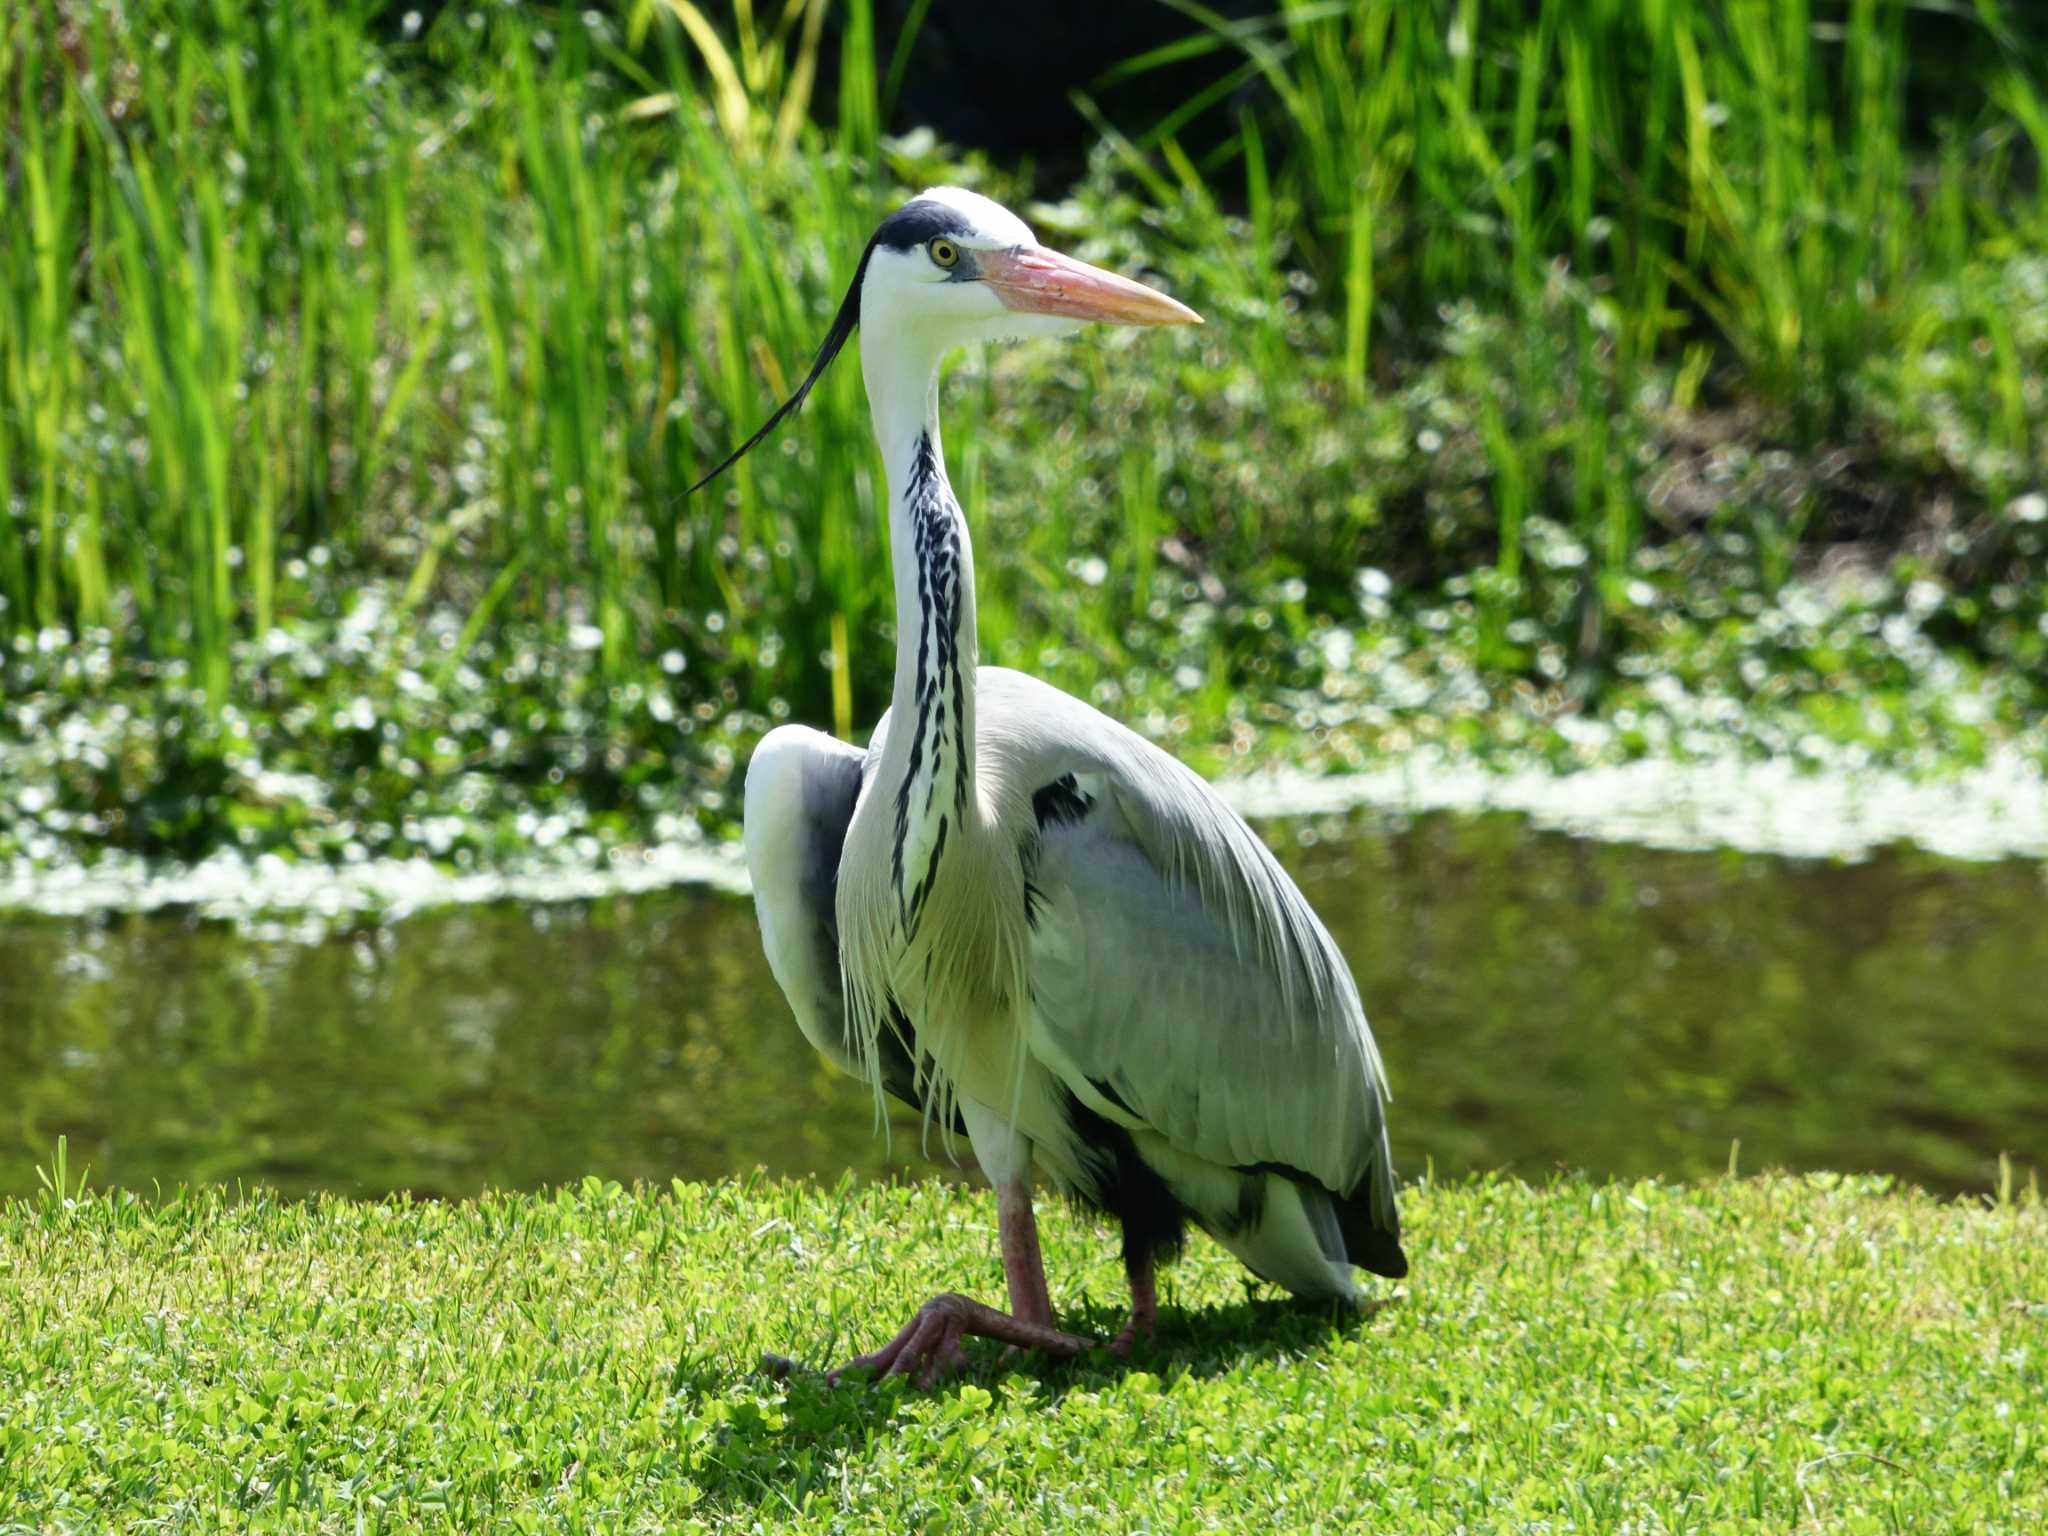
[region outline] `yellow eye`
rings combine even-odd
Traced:
[[[937,238],[928,243],[928,253],[933,261],[942,268],[950,269],[955,266],[959,258],[959,251],[953,242],[942,238]]]

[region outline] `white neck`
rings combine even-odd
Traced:
[[[906,327],[863,342],[862,361],[873,421],[887,470],[891,549],[896,597],[897,654],[890,724],[880,779],[900,807],[902,881],[914,886],[942,852],[941,822],[949,822],[955,842],[967,831],[962,824],[974,802],[974,701],[978,660],[972,555],[967,524],[946,478],[937,413],[939,348]]]
[[[937,400],[939,352],[914,335],[900,335],[862,344],[861,360],[874,430],[885,461],[892,509],[900,504],[913,473],[918,437],[928,434],[936,447],[939,432]]]

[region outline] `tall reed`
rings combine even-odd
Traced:
[[[372,568],[400,558],[414,600],[483,563],[470,603],[587,624],[621,675],[679,640],[737,663],[759,644],[734,567],[761,562],[805,631],[769,641],[828,651],[833,621],[867,623],[887,591],[874,577],[872,490],[857,473],[813,477],[776,450],[751,459],[717,495],[682,497],[712,456],[766,413],[821,336],[846,266],[887,195],[876,173],[878,82],[855,71],[836,145],[808,124],[822,3],[798,7],[795,32],[735,65],[707,54],[675,5],[642,6],[628,21],[650,45],[634,53],[600,16],[446,18],[408,80],[369,39],[375,4],[327,0],[291,12],[218,0],[152,0],[122,13],[100,5],[12,15],[1,60],[25,217],[4,222],[0,475],[16,511],[0,524],[0,593],[9,626],[124,623],[221,702],[233,637],[271,625],[297,557],[313,549]],[[857,375],[842,368],[806,409],[804,459],[866,468],[867,446]]]
[[[784,396],[812,355],[872,222],[903,189],[881,136],[909,54],[858,0],[840,6],[837,99],[819,99],[826,0],[735,7],[730,28],[687,0],[638,0],[611,13],[451,7],[415,40],[379,0],[312,0],[290,9],[231,0],[73,1],[11,10],[0,27],[0,179],[0,631],[106,625],[218,708],[229,700],[232,648],[301,606],[317,559],[467,612],[458,653],[513,615],[550,625],[625,685],[682,656],[699,709],[771,706],[843,720],[878,698],[847,680],[848,649],[882,637],[890,614],[883,514],[857,370],[842,363],[787,431],[698,498],[684,489]],[[1494,635],[1529,604],[1528,530],[1561,521],[1588,551],[1592,651],[1644,532],[1632,461],[1644,388],[1685,409],[1707,388],[1763,400],[1807,444],[1844,433],[1863,406],[1872,352],[1982,357],[1959,401],[2015,490],[2043,463],[2033,333],[1971,276],[2012,248],[2048,248],[2048,203],[2034,169],[2048,144],[2041,77],[2016,49],[1923,147],[1910,138],[1908,30],[1896,0],[1434,0],[1284,0],[1272,18],[1228,23],[1187,2],[1191,39],[1128,68],[1210,53],[1222,64],[1215,87],[1142,134],[1099,116],[1129,195],[1102,225],[1048,231],[1108,260],[1152,259],[1231,326],[1120,368],[1114,340],[1066,355],[1021,428],[1031,452],[998,454],[980,428],[999,392],[971,359],[948,386],[955,471],[973,511],[1000,502],[981,612],[992,652],[1059,635],[1116,662],[1167,558],[1206,594],[1203,561],[1344,585],[1383,535],[1363,456],[1331,509],[1262,502],[1253,437],[1267,411],[1287,418],[1277,451],[1342,461],[1378,397],[1447,353],[1490,472],[1495,548],[1481,587]],[[1191,407],[1175,368],[1217,376],[1236,359],[1255,390],[1204,438],[1135,429],[1108,457],[1077,457],[1069,425]],[[1236,128],[1208,159],[1180,143],[1182,124],[1226,102]]]
[[[2039,468],[2041,398],[2027,395],[1995,313],[1953,313],[1930,334],[1930,289],[1967,283],[1973,261],[2005,241],[2048,250],[2041,198],[2042,61],[2015,41],[1996,0],[1982,0],[1973,22],[1996,46],[1987,97],[1961,96],[1935,125],[1940,151],[1915,153],[1906,85],[1912,65],[1905,0],[1457,0],[1284,0],[1270,18],[1228,21],[1191,0],[1172,0],[1201,30],[1191,41],[1130,62],[1108,80],[1208,52],[1222,64],[1216,89],[1266,101],[1203,173],[1221,183],[1233,159],[1260,228],[1278,219],[1297,258],[1337,290],[1345,382],[1353,397],[1398,377],[1444,304],[1470,304],[1511,317],[1523,339],[1564,334],[1572,361],[1561,369],[1535,345],[1472,378],[1483,441],[1496,473],[1500,574],[1517,580],[1523,516],[1540,487],[1592,552],[1602,601],[1616,605],[1642,517],[1613,426],[1660,367],[1679,371],[1687,406],[1710,368],[1727,391],[1780,412],[1788,439],[1807,447],[1849,432],[1868,358],[1915,346],[1988,347],[1995,382],[1968,405],[1996,415],[2017,469]],[[1173,160],[1172,119],[1133,147],[1137,166]],[[1233,248],[1244,282],[1267,281],[1265,239]],[[1384,316],[1399,322],[1404,341],[1382,347]]]

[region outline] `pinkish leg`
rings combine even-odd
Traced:
[[[1005,1182],[998,1190],[1000,1245],[1012,1314],[1020,1320],[1048,1327],[1054,1322],[1029,1186],[1021,1180]]]
[[[904,1375],[924,1387],[964,1366],[966,1357],[961,1341],[967,1335],[982,1336],[1068,1360],[1099,1346],[1098,1339],[1063,1332],[1055,1327],[1028,1184],[1007,1181],[998,1191],[1000,1244],[1012,1312],[1007,1314],[953,1293],[931,1299],[888,1344],[829,1373],[835,1383],[847,1370],[866,1370],[878,1376]]]
[[[1128,1361],[1138,1341],[1152,1334],[1156,1321],[1157,1307],[1153,1255],[1148,1251],[1141,1257],[1127,1262],[1127,1275],[1132,1297],[1132,1310],[1128,1322],[1110,1346],[1113,1353]]]

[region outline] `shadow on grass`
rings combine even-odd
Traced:
[[[692,1372],[706,1396],[781,1376],[785,1391],[779,1416],[751,1410],[730,1417],[717,1450],[694,1474],[714,1507],[757,1503],[796,1508],[807,1491],[837,1479],[835,1469],[844,1458],[861,1456],[926,1405],[957,1399],[965,1386],[983,1388],[1014,1375],[1036,1382],[1035,1405],[1054,1407],[1072,1391],[1096,1389],[1140,1370],[1160,1378],[1168,1391],[1179,1380],[1210,1378],[1268,1360],[1308,1358],[1365,1329],[1395,1299],[1378,1299],[1356,1308],[1286,1299],[1249,1298],[1245,1302],[1196,1310],[1162,1309],[1155,1333],[1127,1363],[1103,1348],[1070,1362],[1011,1352],[986,1339],[969,1339],[969,1369],[926,1391],[902,1381],[848,1380],[834,1386],[813,1366],[746,1372],[714,1368]],[[1119,1308],[1086,1305],[1062,1315],[1062,1325],[1108,1339],[1122,1326],[1126,1314]]]

